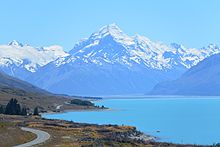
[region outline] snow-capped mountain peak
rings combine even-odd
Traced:
[[[23,45],[23,44],[19,42],[14,40],[15,41],[11,41],[8,45],[0,45],[0,66],[2,70],[9,74],[12,75],[19,71],[26,72],[35,72],[41,67],[49,63],[50,62],[55,60],[60,57],[64,57],[70,54],[64,52],[62,47],[61,46],[55,45],[47,47],[40,47],[40,48],[29,46],[31,45]],[[7,72],[8,69],[10,73]]]
[[[15,46],[19,47],[23,47],[23,44],[15,40],[12,41],[7,44],[10,46],[14,46],[17,47]]]
[[[135,64],[141,64],[146,66],[147,68],[163,70],[169,70],[175,68],[179,66],[183,67],[188,68],[195,65],[202,60],[207,57],[213,54],[220,53],[220,48],[213,44],[204,49],[186,48],[182,45],[176,43],[166,44],[159,42],[152,41],[148,38],[144,36],[137,35],[133,36],[129,36],[122,31],[115,23],[108,25],[103,27],[88,38],[78,42],[69,53],[78,59],[74,58],[74,62],[80,60],[89,63],[89,62],[100,65],[107,62],[112,64],[116,63],[123,64],[131,66]]]
[[[207,49],[207,50],[215,52],[219,50],[219,49],[218,45],[217,45],[213,43],[210,44],[206,47],[208,48],[204,48],[202,49]]]
[[[116,37],[120,37],[121,35],[125,35],[124,34],[120,28],[114,23],[112,24],[111,24],[104,26],[99,30],[91,35],[91,38],[102,38],[108,35],[110,35]]]
[[[126,34],[114,23],[112,24],[110,24],[103,27],[99,30],[91,35],[89,39],[94,40],[99,40],[107,36],[111,36],[114,40],[123,44],[129,45],[134,44],[132,37],[130,37]]]
[[[144,36],[138,35],[140,34],[135,34],[135,36],[133,37],[136,42],[140,42],[138,41],[145,42],[150,42],[152,41],[148,38]]]

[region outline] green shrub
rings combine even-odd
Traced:
[[[72,99],[70,103],[72,104],[84,106],[94,106],[94,103],[93,103],[89,101],[76,99],[73,99],[73,101]]]

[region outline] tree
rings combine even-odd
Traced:
[[[7,107],[1,106],[0,107],[0,113],[2,113],[10,115],[25,115],[23,116],[27,115],[27,108],[23,107],[25,108],[21,108],[21,107],[17,100],[12,98],[11,100],[10,98],[10,100],[6,106]]]
[[[22,108],[21,113],[21,115],[26,116],[27,114],[27,110],[24,106],[24,108]]]
[[[20,115],[21,113],[21,108],[20,104],[17,104],[17,100],[16,99],[15,110],[15,115]]]
[[[5,110],[5,114],[14,115],[20,115],[21,111],[20,103],[19,105],[17,100],[12,98],[8,103],[6,106]]]
[[[1,104],[0,109],[0,114],[4,114],[5,113],[5,109]]]
[[[5,114],[12,114],[13,112],[12,113],[13,109],[12,111],[12,105],[14,101],[15,100],[11,99],[10,100],[6,106]]]
[[[38,107],[35,107],[33,115],[39,115]]]
[[[77,99],[73,99],[73,101],[72,99],[70,103],[72,104],[86,106],[94,106],[94,103],[90,102],[91,101]]]

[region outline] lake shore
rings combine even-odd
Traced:
[[[68,146],[97,146],[105,145],[110,146],[149,146],[156,146],[171,147],[175,146],[180,147],[186,146],[193,147],[197,147],[197,145],[192,145],[176,144],[161,142],[155,142],[155,137],[150,136],[146,135],[139,131],[137,131],[135,127],[128,126],[108,125],[101,125],[82,123],[76,123],[71,121],[67,121],[54,119],[46,119],[39,117],[28,116],[0,115],[1,122],[7,123],[10,122],[16,124],[15,126],[20,127],[28,127],[38,129],[47,132],[51,135],[51,139],[43,144],[39,145],[43,147],[59,145]],[[3,145],[4,142],[0,141],[1,144]]]
[[[178,99],[177,98],[171,99],[136,99],[104,99],[100,101],[94,102],[98,105],[103,105],[112,109],[103,110],[91,110],[75,111],[71,110],[64,113],[59,113],[52,115],[48,114],[46,118],[53,119],[62,119],[81,123],[100,124],[112,124],[123,125],[136,126],[138,130],[150,135],[158,137],[156,141],[163,142],[169,142],[185,144],[198,144],[211,145],[218,142],[218,131],[217,127],[219,118],[216,110],[220,104],[220,99],[218,98],[210,99],[204,96],[203,99],[196,99],[198,98],[190,99],[186,98]],[[215,120],[212,126],[206,127],[207,122],[210,118],[210,115]],[[204,137],[206,136],[212,136],[212,138]],[[188,134],[189,130],[192,133]],[[207,115],[202,115],[205,113]]]

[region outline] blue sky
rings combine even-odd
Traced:
[[[183,44],[187,47],[202,47],[212,43],[220,44],[220,1],[216,0],[107,0],[40,0],[9,0],[5,1],[0,1],[0,44],[5,44],[12,40],[15,40],[35,46],[43,46],[57,44],[64,46],[65,50],[70,50],[74,45],[76,41],[89,36],[89,35],[103,26],[114,22],[125,32],[130,35],[138,34],[143,35],[155,41],[161,41],[165,43],[170,43],[174,42]]]

